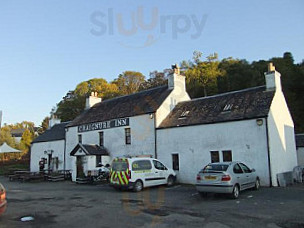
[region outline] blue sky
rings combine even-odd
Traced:
[[[280,56],[286,51],[290,51],[293,55],[296,62],[301,62],[304,58],[304,31],[303,27],[304,17],[304,0],[292,1],[273,0],[265,1],[196,1],[192,0],[182,1],[145,1],[65,0],[40,1],[36,0],[0,0],[0,108],[3,112],[3,123],[10,124],[27,120],[39,125],[43,119],[68,91],[74,89],[76,85],[82,81],[101,76],[110,82],[125,70],[137,70],[148,76],[149,72],[155,70],[162,70],[191,57],[194,50],[199,50],[206,55],[217,52],[221,59],[230,56],[251,61]],[[131,31],[133,21],[136,27]]]

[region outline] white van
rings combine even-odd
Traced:
[[[133,157],[131,158],[115,158],[112,163],[110,175],[110,183],[114,188],[121,189],[121,188],[132,189],[137,192],[142,190],[143,188],[153,186],[166,184],[171,187],[175,182],[176,176],[175,172],[164,165],[158,160],[156,159],[145,157]]]

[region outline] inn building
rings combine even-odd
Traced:
[[[204,166],[211,162],[226,161],[243,161],[251,167],[255,168],[264,186],[277,186],[277,174],[291,171],[297,164],[297,160],[293,122],[286,103],[281,87],[280,75],[272,65],[265,75],[266,85],[258,87],[201,98],[191,100],[186,91],[185,77],[181,75],[178,68],[174,68],[174,73],[168,76],[168,85],[155,88],[129,95],[103,101],[93,92],[86,102],[86,110],[72,121],[64,125],[64,143],[61,147],[60,167],[72,171],[72,178],[75,182],[77,177],[86,175],[90,172],[96,170],[102,165],[110,164],[112,159],[116,157],[147,155],[157,158],[176,171],[178,182],[194,184],[197,172]],[[32,145],[31,170],[37,171],[39,160],[43,158],[48,159],[47,155],[42,152],[48,150],[56,151],[45,140],[45,148],[41,142],[34,141]],[[35,143],[40,143],[38,148]]]

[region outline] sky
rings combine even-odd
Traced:
[[[296,63],[302,62],[304,58],[304,0],[291,0],[246,1],[242,0],[228,1],[223,0],[205,1],[189,0],[185,1],[173,0],[136,1],[74,0],[26,0],[0,0],[0,108],[3,112],[3,123],[12,124],[26,120],[34,122],[37,127],[68,91],[75,89],[77,84],[88,79],[101,77],[110,82],[123,72],[129,70],[140,71],[147,77],[151,71],[169,68],[172,64],[191,59],[194,51],[199,50],[206,56],[214,52],[218,53],[220,59],[231,57],[255,61],[281,56],[287,51],[292,53]]]

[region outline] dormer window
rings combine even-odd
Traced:
[[[189,115],[190,111],[183,111],[179,118],[179,119],[183,119],[187,117]]]
[[[226,112],[231,111],[231,110],[233,106],[233,104],[229,104],[225,105],[225,107],[223,108],[223,112]]]

